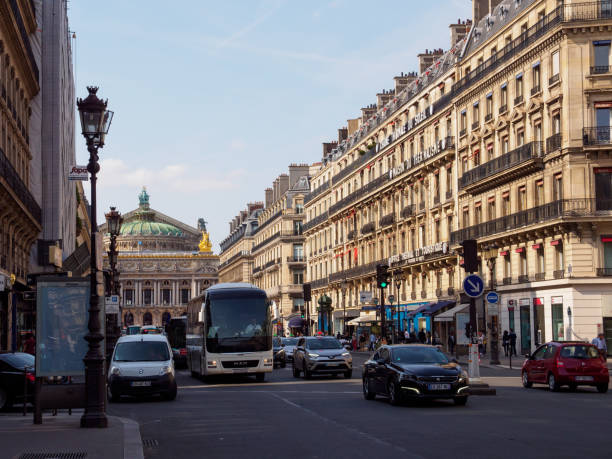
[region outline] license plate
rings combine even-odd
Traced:
[[[328,363],[327,366],[332,367],[339,366],[339,364],[337,363]]]
[[[248,371],[248,369],[246,368],[235,368],[234,370],[233,368],[233,373],[247,373]]]
[[[428,390],[450,390],[451,386],[450,384],[428,384]]]
[[[132,387],[140,387],[151,386],[151,381],[132,381],[131,384]]]
[[[575,379],[577,381],[593,381],[593,377],[591,376],[576,376]]]

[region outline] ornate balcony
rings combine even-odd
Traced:
[[[375,231],[375,225],[373,221],[362,226],[361,230],[361,234],[366,235],[364,234],[368,234]]]
[[[487,113],[489,114],[486,114],[484,119],[485,123],[487,123],[491,121],[492,121],[493,117],[492,113]]]
[[[532,88],[531,89],[531,93],[530,91],[531,96],[534,96],[541,92],[541,88],[540,85],[537,85]]]
[[[547,138],[546,143],[546,153],[550,153],[554,151],[561,149],[562,137],[561,133],[557,133]]]
[[[0,175],[6,182],[10,190],[14,193],[21,204],[38,224],[42,224],[42,211],[40,207],[26,185],[5,155],[4,151],[0,147]]]
[[[446,196],[446,201],[451,200],[453,197],[453,192],[451,191],[446,191],[445,198]]]
[[[564,270],[556,270],[554,271],[553,272],[553,277],[556,279],[563,279],[564,277]]]
[[[425,291],[421,291],[421,298],[423,299],[427,298],[427,292]]]
[[[435,291],[436,297],[438,297],[438,298],[442,296],[442,290],[441,288],[437,288]]]
[[[559,82],[560,78],[560,75],[558,74],[556,74],[549,78],[549,86],[551,86],[556,83]]]
[[[470,170],[461,176],[459,180],[459,188],[471,193],[479,192],[515,179],[521,176],[534,171],[543,169],[543,153],[542,142],[536,142],[534,141],[519,147]]]
[[[590,71],[591,75],[599,74],[603,74],[610,73],[612,70],[612,66],[607,65],[609,66],[592,66],[590,67]]]
[[[383,227],[388,226],[393,224],[395,220],[395,214],[394,216],[393,212],[382,217],[379,222],[379,226],[382,228]]]
[[[540,273],[535,273],[535,281],[544,281],[546,277],[546,273],[542,272]]]
[[[530,281],[529,276],[530,275],[519,275],[518,278],[518,283],[526,283]]]
[[[305,223],[302,227],[302,231],[305,232],[326,221],[330,218],[328,212],[325,212]]]
[[[327,181],[317,188],[305,196],[304,200],[304,204],[305,204],[312,200],[319,195],[330,188],[330,181]]]
[[[405,219],[415,214],[415,205],[413,204],[411,204],[404,207],[401,212],[401,216],[404,220]]]
[[[448,287],[447,292],[447,293],[449,296],[453,296],[455,295],[455,291],[454,287]]]
[[[503,280],[503,285],[510,285],[512,282],[512,277],[504,277]]]
[[[466,130],[465,128],[460,130],[459,135],[460,138],[465,136],[467,133],[467,128]]]
[[[505,105],[500,106],[499,110],[499,114],[501,115],[507,112],[507,104],[503,104]]]
[[[583,128],[583,144],[586,146],[607,146],[612,145],[611,136],[611,126],[601,126],[597,127]]]
[[[597,276],[601,277],[605,277],[612,276],[612,268],[597,268],[596,272]]]
[[[417,298],[417,295],[415,291],[412,291],[411,294],[411,299],[414,300]]]
[[[516,97],[515,96],[514,103],[515,106],[523,103],[524,101],[524,97],[521,95]]]
[[[471,128],[473,130],[479,129],[478,128],[480,123],[478,122],[480,121],[476,121],[472,123]]]

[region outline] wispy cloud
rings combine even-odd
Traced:
[[[253,30],[263,23],[269,18],[283,5],[284,1],[282,0],[278,0],[273,3],[271,7],[265,10],[253,19],[254,20],[237,30],[227,38],[219,42],[216,46],[217,49],[221,49],[226,47],[247,35]]]
[[[101,168],[104,173],[100,175],[100,189],[109,188],[143,186],[149,186],[163,183],[166,192],[193,193],[208,191],[227,191],[239,187],[241,178],[247,173],[244,169],[234,169],[224,174],[215,174],[203,172],[196,168],[183,164],[172,164],[166,165],[160,169],[155,169],[144,167],[132,167],[120,159],[109,158],[101,160]]]

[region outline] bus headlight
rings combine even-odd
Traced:
[[[215,360],[210,360],[212,361],[207,361],[207,364],[208,368],[216,368],[217,366],[217,361]]]
[[[268,358],[264,358],[263,361],[264,366],[271,366],[273,363],[273,359]]]

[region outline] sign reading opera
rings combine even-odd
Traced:
[[[204,219],[199,219],[197,228],[183,223],[149,207],[149,195],[144,188],[139,195],[139,207],[123,215],[124,221],[117,241],[121,312],[123,325],[151,325],[162,326],[172,317],[185,316],[188,301],[218,281],[219,257],[213,253],[211,244]],[[105,225],[101,225],[100,230],[104,235],[104,268],[109,269],[107,254],[110,242]]]

